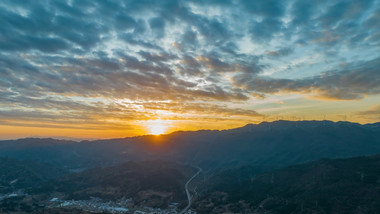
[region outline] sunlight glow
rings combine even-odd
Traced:
[[[168,127],[168,124],[164,121],[159,119],[157,120],[153,120],[148,123],[147,128],[148,129],[150,134],[155,135],[159,135],[163,134],[167,131]]]

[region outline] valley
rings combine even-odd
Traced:
[[[0,188],[0,209],[2,213],[91,213],[262,213],[372,213],[379,210],[380,180],[380,164],[379,160],[380,148],[380,124],[361,124],[309,121],[296,122],[278,121],[272,123],[263,123],[230,130],[216,131],[179,132],[160,136],[145,136],[132,138],[77,142],[46,139],[24,139],[0,142],[1,167]]]

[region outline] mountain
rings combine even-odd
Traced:
[[[158,136],[145,136],[117,139],[78,142],[49,139],[25,139],[5,141],[0,141],[0,156],[6,156],[55,164],[73,170],[103,166],[109,166],[121,164],[127,161],[139,161],[161,159],[186,163],[200,166],[206,170],[214,171],[220,169],[245,165],[255,166],[258,172],[324,158],[341,158],[380,153],[380,123],[362,125],[358,123],[322,121],[277,121],[273,122],[264,122],[256,125],[250,124],[240,128],[220,131],[216,130],[205,130],[189,132],[176,132],[171,134]]]
[[[195,207],[198,213],[319,213],[379,213],[380,209],[380,155],[368,157],[359,157],[347,159],[326,159],[293,166],[257,175],[252,167],[248,166],[224,171],[208,179],[206,183],[197,188],[203,190],[195,203]]]
[[[86,213],[125,213],[126,210],[147,210],[155,208],[168,209],[173,209],[173,203],[177,207],[185,207],[186,199],[186,195],[184,188],[186,181],[196,172],[196,168],[177,163],[161,161],[157,161],[131,162],[127,162],[122,165],[102,168],[95,168],[63,175],[59,177],[41,182],[43,180],[33,180],[34,175],[20,173],[18,179],[21,181],[28,180],[32,185],[23,189],[25,193],[19,193],[5,194],[0,191],[0,213]],[[17,165],[12,164],[11,167],[17,168]],[[24,175],[31,176],[27,178],[23,178]]]
[[[263,173],[257,173],[256,168],[249,165],[223,170],[203,180],[199,175],[190,186],[190,191],[193,198],[191,209],[201,213],[265,213],[269,214],[286,213],[378,213],[380,209],[380,155],[360,157],[345,159],[324,159],[274,170]],[[76,173],[67,174],[62,176],[42,183],[27,191],[27,195],[22,195],[0,199],[0,213],[115,213],[111,211],[103,211],[104,207],[121,206],[132,211],[146,209],[161,208],[170,213],[170,204],[180,203],[173,208],[180,211],[185,205],[185,193],[184,188],[186,181],[196,172],[195,168],[172,162],[158,161],[145,161],[143,162],[128,162],[122,165],[103,168],[95,168]]]
[[[159,161],[150,161],[146,162],[128,162],[118,166],[103,168],[93,168],[77,173],[73,173],[50,181],[34,189],[31,194],[46,194],[50,197],[52,195],[66,195],[61,199],[87,200],[96,197],[105,200],[117,200],[123,198],[133,198],[133,203],[142,206],[167,207],[172,202],[178,202],[185,201],[186,197],[184,190],[184,185],[187,179],[195,172],[194,168],[176,163]]]
[[[10,158],[2,157],[0,160],[0,194],[5,193],[9,193],[21,189],[27,189],[43,183],[51,179],[56,178],[63,175],[68,172],[63,169],[52,165],[39,163],[34,161],[24,161]]]
[[[157,207],[170,212],[187,206],[185,186],[194,198],[190,209],[196,209],[198,213],[221,213],[225,212],[240,213],[376,213],[380,210],[379,195],[380,155],[369,157],[356,157],[380,154],[380,123],[362,125],[357,123],[322,121],[276,121],[257,124],[249,124],[243,127],[227,130],[205,130],[189,132],[176,132],[166,135],[76,142],[67,140],[29,138],[14,140],[0,141],[0,213],[111,213],[115,210],[145,211],[149,213]],[[196,175],[198,166],[201,174],[188,183],[189,179]]]
[[[48,163],[63,167],[69,170],[76,170],[84,168],[89,168],[99,166],[124,163],[121,160],[116,163],[113,162],[118,155],[122,155],[120,153],[119,146],[113,146],[113,140],[109,140],[106,142],[87,141],[79,142],[64,140],[59,140],[48,138],[26,138],[24,139],[0,141],[0,156],[11,157],[24,160],[32,160],[40,162]]]

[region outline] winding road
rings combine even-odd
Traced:
[[[185,190],[187,195],[188,201],[188,205],[179,213],[181,214],[185,213],[190,207],[192,202],[192,199],[189,191],[188,188],[189,183],[197,176],[202,172],[202,169],[199,167],[195,167],[198,168],[198,172],[193,175],[186,183],[185,186]]]

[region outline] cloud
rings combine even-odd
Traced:
[[[165,34],[165,22],[162,18],[158,17],[156,17],[149,20],[150,27],[153,31],[155,36],[159,38],[162,38]]]
[[[252,76],[250,77],[237,75],[234,79],[236,86],[244,87],[246,89],[252,92],[268,94],[294,92],[309,94],[316,94],[317,97],[332,99],[350,100],[353,99],[361,99],[365,96],[370,95],[375,95],[380,93],[380,57],[369,61],[356,64],[351,64],[338,70],[325,72],[320,75],[308,78],[300,79],[280,79],[266,78],[259,76]]]
[[[368,115],[371,116],[375,115],[379,115],[380,117],[380,105],[376,105],[378,106],[374,106],[369,109],[369,110],[357,112],[357,115],[366,115],[364,116]]]
[[[293,53],[294,49],[293,49],[289,47],[285,47],[283,48],[282,48],[275,50],[266,52],[270,55],[270,56],[275,58],[280,57],[287,56]]]
[[[256,1],[155,1],[151,0],[111,1],[74,0],[70,1],[17,1],[5,0],[0,2],[0,110],[3,121],[44,121],[49,124],[58,121],[63,124],[72,122],[97,124],[101,120],[95,116],[100,113],[107,119],[133,120],[157,116],[155,112],[137,110],[137,104],[128,108],[114,104],[122,100],[133,100],[143,102],[155,102],[168,101],[174,103],[182,103],[184,111],[176,111],[180,106],[166,109],[179,115],[187,111],[195,114],[212,114],[229,117],[234,116],[254,117],[259,116],[252,107],[258,97],[263,98],[276,94],[299,93],[326,99],[353,100],[379,94],[380,38],[379,1],[305,1],[301,0],[287,1],[268,0]],[[50,109],[56,110],[58,114],[51,114]],[[303,63],[295,63],[303,59]]]
[[[252,26],[250,30],[251,36],[253,41],[262,42],[268,42],[272,40],[272,39],[275,35],[284,31],[283,23],[280,20],[271,18],[266,18],[260,22],[256,22],[252,23]]]
[[[242,6],[249,12],[253,14],[256,14],[261,15],[267,17],[280,17],[284,15],[285,11],[285,6],[286,6],[283,1],[279,0],[269,0],[265,1],[244,1],[242,2]]]

